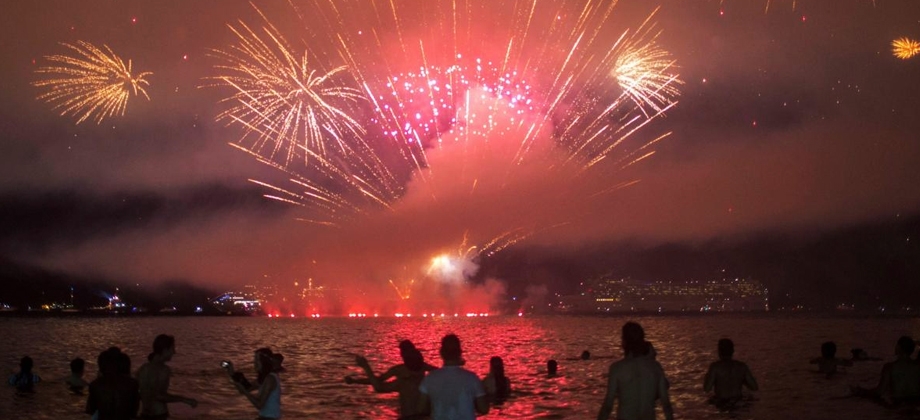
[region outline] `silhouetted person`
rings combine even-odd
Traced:
[[[88,384],[83,378],[85,371],[85,361],[81,358],[75,358],[69,363],[71,374],[64,379],[64,382],[72,394],[82,394],[84,389]]]
[[[139,386],[137,381],[130,377],[130,357],[115,346],[101,353],[98,357],[99,376],[89,384],[89,392],[85,412],[91,415],[99,415],[94,419],[103,420],[129,420],[136,416],[140,403]]]
[[[254,396],[251,392],[254,388],[237,379],[232,364],[228,364],[226,369],[238,391],[248,399],[258,411],[259,420],[281,419],[281,398],[282,388],[278,370],[283,359],[276,358],[269,348],[261,348],[255,351],[253,363],[255,369],[258,373],[257,381],[258,391]]]
[[[831,341],[821,344],[821,352],[822,356],[811,360],[810,363],[818,365],[818,372],[825,374],[828,378],[837,373],[837,366],[851,366],[854,364],[849,360],[836,358],[837,345]]]
[[[914,340],[908,336],[902,336],[897,342],[895,349],[896,360],[885,364],[882,369],[878,386],[873,390],[867,390],[857,387],[853,389],[854,394],[862,396],[876,396],[881,398],[889,404],[897,404],[905,402],[920,402],[920,364],[911,358],[916,346]]]
[[[734,345],[730,339],[721,339],[718,343],[719,360],[711,364],[705,377],[704,388],[705,392],[716,391],[712,402],[721,407],[729,406],[741,400],[743,386],[753,391],[758,391],[758,386],[748,366],[744,363],[733,359]]]
[[[511,390],[510,380],[505,375],[504,364],[501,357],[495,356],[490,359],[490,371],[483,380],[483,386],[486,393],[493,403],[498,404],[502,404],[510,396]]]
[[[673,420],[673,411],[668,394],[668,381],[660,364],[649,356],[650,347],[644,338],[644,331],[638,323],[628,322],[622,328],[622,345],[624,352],[624,358],[610,365],[607,390],[605,398],[597,418],[601,420],[608,419],[616,403],[617,420],[655,420],[655,401],[660,400],[666,419]]]
[[[23,356],[20,361],[20,371],[12,375],[11,376],[8,381],[9,385],[15,386],[18,393],[30,393],[34,392],[34,385],[42,380],[40,377],[32,372],[34,364],[33,359],[28,356]]]
[[[549,377],[553,377],[557,376],[558,372],[558,363],[555,359],[551,359],[547,361],[547,376]]]
[[[419,412],[419,403],[421,396],[420,385],[425,376],[426,372],[436,368],[424,362],[421,352],[408,340],[404,340],[399,343],[400,353],[403,363],[393,366],[379,376],[375,375],[366,358],[360,356],[356,357],[356,364],[364,370],[367,378],[356,378],[349,376],[344,379],[346,383],[370,384],[376,393],[397,392],[399,397],[400,419],[420,418],[423,413]]]
[[[441,339],[440,355],[444,362],[444,366],[431,372],[423,380],[420,386],[421,396],[419,411],[424,412],[431,411],[431,420],[475,420],[476,414],[488,414],[489,406],[486,395],[481,382],[475,373],[462,368],[463,361],[460,340],[456,335],[450,334]]]
[[[589,360],[591,357],[591,353],[587,350],[585,350],[581,353],[580,358],[582,360]]]
[[[194,408],[198,405],[195,399],[169,393],[170,380],[172,375],[171,370],[167,364],[175,353],[175,340],[173,336],[162,334],[155,338],[153,345],[153,351],[148,357],[148,362],[138,369],[137,379],[140,385],[140,393],[142,404],[141,419],[160,420],[167,419],[169,415],[167,403],[182,402]]]

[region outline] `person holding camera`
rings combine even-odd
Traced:
[[[254,353],[254,367],[258,374],[256,386],[251,385],[240,372],[235,372],[232,363],[225,361],[221,364],[227,371],[238,391],[248,399],[259,412],[258,420],[276,420],[281,418],[281,383],[278,373],[281,368],[277,361],[281,359],[276,357],[269,348],[261,348]]]

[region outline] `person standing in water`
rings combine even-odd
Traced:
[[[709,392],[714,390],[715,394],[712,401],[719,406],[729,406],[736,403],[742,399],[742,386],[757,392],[758,386],[748,366],[744,363],[733,359],[734,345],[730,339],[720,339],[718,343],[718,350],[719,360],[711,364],[704,379],[704,391]]]
[[[427,372],[437,369],[425,362],[421,353],[410,340],[404,340],[399,343],[400,353],[403,363],[392,367],[379,376],[375,375],[366,358],[360,356],[356,357],[356,364],[363,369],[367,377],[363,378],[345,377],[345,383],[370,384],[377,393],[397,392],[399,397],[400,419],[409,419],[420,418],[424,416],[419,411],[419,402],[421,395],[419,387]]]
[[[440,369],[432,371],[422,382],[419,388],[422,394],[419,411],[428,412],[430,407],[431,420],[475,420],[477,414],[488,414],[489,406],[486,394],[480,381],[476,374],[463,368],[462,350],[459,338],[453,334],[449,334],[441,339],[440,355],[444,362],[444,366]]]
[[[618,420],[655,420],[655,401],[660,401],[667,420],[673,420],[673,411],[669,396],[669,383],[660,364],[650,354],[650,345],[645,340],[644,331],[638,323],[628,321],[622,328],[622,345],[624,352],[624,358],[614,363],[609,367],[608,386],[604,401],[597,417],[598,420],[608,420],[613,410],[615,400],[617,404],[616,411]]]
[[[254,395],[252,389],[248,387],[241,381],[234,378],[234,371],[232,363],[227,363],[226,369],[238,391],[247,398],[258,411],[258,420],[276,420],[281,418],[281,395],[282,391],[280,378],[278,372],[281,368],[278,358],[275,358],[271,350],[267,348],[260,348],[254,352],[254,368],[258,374],[257,381],[258,392]]]
[[[162,334],[156,337],[153,344],[153,351],[148,357],[148,362],[141,366],[137,374],[137,379],[139,383],[142,408],[140,418],[148,420],[166,420],[169,416],[167,405],[169,403],[181,402],[194,408],[198,405],[195,399],[169,393],[170,380],[172,375],[171,370],[166,363],[170,361],[175,353],[175,340],[173,336]]]

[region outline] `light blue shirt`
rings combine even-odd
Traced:
[[[476,374],[459,366],[446,366],[429,373],[423,380],[419,388],[422,393],[428,395],[431,402],[431,420],[476,420],[475,403],[476,398],[484,396],[485,392],[481,382]]]

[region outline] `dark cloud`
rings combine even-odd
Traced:
[[[261,199],[258,187],[252,185],[232,186],[215,184],[170,191],[169,196],[157,191],[135,191],[109,192],[103,195],[90,192],[73,190],[51,191],[28,191],[0,195],[0,238],[7,253],[42,253],[65,247],[71,247],[130,232],[167,230],[177,225],[190,224],[217,217],[229,212],[261,213],[265,219],[285,215],[278,204]]]

